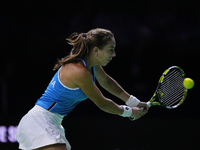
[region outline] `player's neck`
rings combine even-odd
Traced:
[[[88,66],[88,70],[89,69],[93,68],[91,67],[97,65],[93,59],[94,58],[89,56],[91,55],[89,55],[85,57],[85,60]]]

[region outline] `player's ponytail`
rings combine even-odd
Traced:
[[[68,63],[72,63],[81,58],[83,58],[95,47],[99,47],[97,48],[101,49],[106,45],[108,41],[112,39],[114,36],[111,31],[97,28],[97,29],[90,30],[89,32],[85,33],[77,34],[79,33],[72,33],[70,37],[66,39],[69,45],[73,46],[73,47],[70,52],[70,55],[69,55],[65,57],[60,60],[59,59],[55,65],[53,70],[57,70],[59,67]]]
[[[60,60],[59,59],[55,65],[53,70],[56,70],[61,66],[65,64],[70,63],[75,61],[79,58],[83,58],[86,54],[87,52],[88,54],[88,48],[86,42],[86,33],[80,33],[82,34],[74,33],[68,38],[66,38],[67,41],[69,45],[73,46],[73,48],[71,50],[70,55],[68,55]]]
[[[76,34],[78,33],[73,33],[70,37],[69,39],[65,39],[68,41],[68,44],[73,46],[73,47],[70,53],[70,59],[69,57],[68,61],[72,61],[73,63],[73,59],[76,58],[81,58],[85,56],[85,54],[89,52],[88,50],[87,43],[87,35],[86,33]]]

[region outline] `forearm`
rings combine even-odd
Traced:
[[[98,108],[107,113],[118,115],[121,115],[123,112],[123,108],[119,105],[118,105],[114,102],[111,100],[106,98],[106,100],[104,100],[104,102],[99,103],[95,104],[99,107]]]
[[[102,87],[112,94],[119,98],[125,102],[129,99],[130,95],[130,94],[125,91],[113,78],[109,77],[107,77],[106,82],[105,80],[104,84],[100,84]]]
[[[106,80],[108,81],[103,83],[108,83],[101,86],[104,88],[112,94],[116,96],[122,100],[126,103],[126,105],[133,107],[137,106],[139,103],[140,102],[136,97],[132,96],[125,91],[115,80],[110,77],[108,78],[110,79]]]
[[[100,105],[98,105],[99,108],[105,112],[112,114],[121,115],[119,116],[126,117],[131,117],[136,118],[134,117],[138,118],[141,117],[142,113],[142,110],[136,107],[133,107],[133,108],[123,105],[118,105],[111,100],[107,99],[105,102]]]

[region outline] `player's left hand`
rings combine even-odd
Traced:
[[[149,105],[148,107],[147,103],[143,102],[141,102],[136,106],[143,109],[143,115],[147,113],[149,109]]]

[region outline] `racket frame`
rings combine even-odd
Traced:
[[[185,78],[186,76],[183,70],[184,69],[182,69],[178,66],[172,66],[170,67],[164,71],[158,82],[158,86],[157,86],[156,90],[153,95],[149,102],[148,102],[150,107],[152,106],[156,106],[156,105],[164,107],[169,109],[173,109],[178,107],[179,106],[184,102],[188,92],[188,91],[185,87],[184,89],[184,93],[182,98],[179,103],[171,107],[169,106],[164,105],[161,99],[163,93],[161,93],[160,88],[161,85],[165,77],[168,73],[170,70],[174,69],[178,69],[181,73],[182,77]]]
[[[184,69],[182,69],[178,66],[172,66],[170,67],[164,71],[158,82],[158,84],[156,90],[153,95],[151,99],[147,102],[147,104],[149,107],[150,108],[152,106],[161,106],[169,109],[173,109],[178,107],[179,106],[184,102],[187,95],[188,91],[185,87],[184,92],[184,93],[182,98],[179,103],[171,107],[164,105],[162,101],[161,100],[162,94],[160,90],[160,87],[165,77],[170,70],[174,69],[178,69],[181,73],[183,78],[187,77],[186,76],[183,70]],[[135,120],[135,118],[129,117],[130,120],[133,121]],[[139,108],[142,109],[144,108]]]

